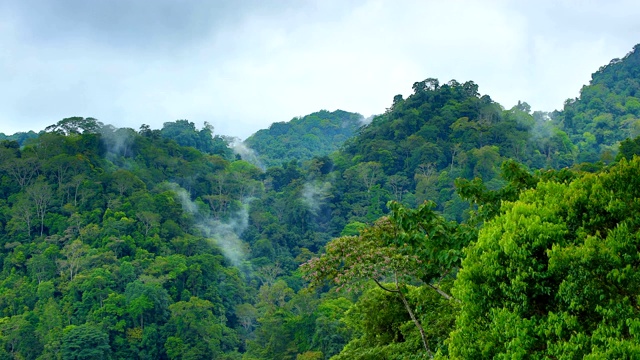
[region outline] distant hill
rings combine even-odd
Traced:
[[[454,182],[457,178],[470,179],[479,177],[492,189],[503,185],[500,179],[500,166],[505,160],[513,159],[532,169],[570,167],[574,162],[574,146],[564,132],[552,124],[544,113],[532,112],[528,104],[522,102],[510,109],[505,109],[486,95],[481,95],[476,84],[471,81],[461,83],[454,80],[442,84],[436,79],[430,78],[413,85],[414,93],[404,99],[400,94],[395,97],[391,106],[385,113],[374,118],[371,123],[360,129],[359,134],[346,142],[341,152],[335,155],[334,163],[341,174],[333,184],[337,189],[333,199],[336,212],[349,214],[350,219],[362,222],[369,222],[381,215],[387,200],[397,200],[414,207],[426,200],[433,200],[447,217],[460,219],[468,205],[455,192]]]
[[[10,135],[7,135],[3,133],[0,133],[0,141],[5,140],[10,141],[14,141],[18,142],[21,146],[25,144],[26,141],[30,139],[34,139],[38,137],[38,134],[31,130],[32,131],[26,132],[18,132],[14,134]]]
[[[336,150],[349,138],[353,136],[362,124],[363,115],[340,110],[331,112],[324,110],[301,117],[295,118],[288,122],[281,122],[273,123],[268,129],[260,130],[245,140],[244,144],[256,151],[259,159],[266,166],[275,166],[293,160],[302,162],[317,156],[326,155]]]
[[[589,85],[585,85],[581,90],[578,98],[566,100],[563,110],[551,114],[554,120],[570,137],[577,146],[579,151],[578,162],[591,162],[601,160],[611,160],[617,150],[618,143],[626,138],[640,136],[640,43],[622,59],[614,59],[607,65],[603,66],[593,74]]]
[[[223,158],[230,159],[233,155],[228,139],[220,135],[214,135],[214,127],[205,121],[203,129],[197,130],[194,123],[183,119],[172,122],[165,122],[159,133],[161,137],[176,141],[180,145],[193,147],[204,153],[222,156]]]

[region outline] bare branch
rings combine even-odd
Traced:
[[[389,289],[385,287],[379,282],[375,279],[372,280],[377,284],[378,288],[379,287],[383,290],[392,293],[400,293],[400,291],[399,290],[395,290]]]

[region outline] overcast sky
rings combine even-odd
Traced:
[[[200,127],[205,120],[215,126],[216,133],[244,138],[276,121],[286,121],[321,109],[359,112],[365,116],[384,112],[396,94],[410,95],[412,83],[431,77],[439,78],[441,82],[474,80],[482,92],[509,109],[519,100],[527,101],[535,111],[560,109],[565,99],[578,96],[580,87],[590,81],[590,75],[613,58],[625,56],[640,39],[640,2],[633,0],[580,1],[566,0],[506,1],[350,0],[228,0],[1,0],[0,11],[0,132],[36,131],[69,116],[94,117],[107,124],[138,129],[143,123],[159,129],[167,120],[188,119]]]

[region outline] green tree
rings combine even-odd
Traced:
[[[619,152],[617,156],[617,160],[624,158],[630,160],[635,156],[640,156],[640,136],[637,137],[631,140],[630,138],[626,139],[620,143]]]
[[[31,200],[33,204],[35,209],[35,213],[37,217],[40,221],[40,236],[42,236],[44,232],[44,221],[49,207],[52,200],[53,195],[51,187],[48,183],[42,182],[36,182],[36,183],[26,188],[26,192]]]
[[[74,278],[78,273],[86,261],[87,259],[85,256],[89,250],[89,246],[85,244],[79,239],[68,244],[62,249],[61,254],[65,257],[57,261],[63,271],[67,271],[70,281],[73,281]]]
[[[103,125],[101,122],[97,121],[97,119],[89,117],[88,118],[78,117],[69,117],[61,120],[55,124],[47,127],[44,131],[57,133],[65,135],[91,133],[97,133]]]
[[[32,203],[26,194],[19,194],[12,208],[12,219],[7,224],[7,228],[14,232],[26,232],[27,238],[31,238],[32,229],[34,221],[37,219],[34,208]]]
[[[166,290],[157,283],[143,283],[140,279],[127,284],[124,294],[126,299],[127,307],[127,311],[134,321],[136,325],[143,329],[145,325],[145,317],[148,322],[162,322],[166,321],[170,299]]]
[[[35,332],[43,346],[42,356],[46,358],[59,358],[61,349],[63,334],[64,322],[63,315],[58,304],[53,297],[41,297],[34,311],[38,317],[38,323]],[[38,290],[39,294],[42,292],[41,288],[51,286],[48,291],[53,294],[53,284],[49,282],[45,282],[40,285]]]
[[[59,255],[59,251],[58,247],[54,245],[52,245],[45,247],[40,247],[31,257],[27,262],[27,267],[29,272],[38,282],[38,284],[51,279],[55,276],[57,271],[56,260]]]

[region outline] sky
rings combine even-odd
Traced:
[[[562,108],[565,99],[578,97],[580,88],[589,82],[592,73],[612,59],[624,57],[640,40],[640,2],[633,0],[514,0],[450,1],[419,0],[299,0],[1,0],[0,11],[0,132],[37,131],[70,116],[94,117],[106,124],[137,129],[143,124],[160,129],[163,123],[186,118],[200,127],[208,121],[218,134],[244,138],[274,122],[290,120],[322,109],[352,111],[367,116],[384,112],[396,94],[411,95],[412,83],[426,79],[474,81],[482,92],[509,109],[520,100],[529,103],[534,110],[551,111]]]

